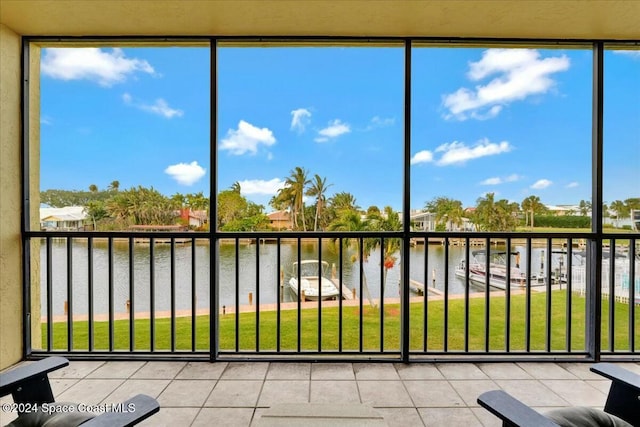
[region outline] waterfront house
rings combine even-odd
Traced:
[[[289,211],[285,210],[281,210],[279,211],[275,211],[268,214],[267,215],[270,225],[273,230],[291,230],[291,217]]]
[[[84,206],[70,206],[59,208],[41,207],[40,210],[40,227],[44,230],[63,230],[68,231],[72,230],[79,231],[84,229],[86,222],[90,220]]]

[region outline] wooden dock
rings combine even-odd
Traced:
[[[351,289],[344,285],[345,284],[341,285],[340,284],[336,279],[333,278],[329,279],[333,282],[336,287],[337,288],[341,290],[341,294],[343,299],[346,300],[355,300],[356,298],[356,294],[355,289]]]
[[[410,290],[421,295],[424,295],[425,291],[425,286],[424,284],[413,279],[410,279],[410,283],[409,284]],[[426,287],[426,291],[434,295],[443,295],[444,293],[440,290],[436,288],[432,287]]]

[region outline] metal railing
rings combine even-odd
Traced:
[[[401,232],[306,233],[286,232],[226,233],[160,232],[28,232],[30,284],[24,294],[40,303],[40,312],[27,313],[25,319],[40,326],[41,336],[32,336],[30,356],[61,354],[81,358],[142,358],[232,360],[238,359],[427,361],[442,360],[590,360],[638,357],[640,287],[638,239],[634,234],[607,234],[598,242],[588,233],[555,234],[539,233],[443,233],[411,232],[407,237]]]

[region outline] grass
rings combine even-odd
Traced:
[[[505,336],[507,322],[510,334],[509,351],[523,351],[527,350],[525,314],[526,300],[525,295],[511,296],[509,323],[505,314],[506,298],[502,296],[491,296],[489,308],[489,336],[485,338],[485,298],[471,298],[468,305],[469,329],[465,334],[464,320],[467,307],[463,299],[450,300],[447,304],[447,346],[445,350],[445,302],[441,300],[429,301],[425,328],[423,303],[412,303],[410,307],[410,348],[414,351],[430,351],[464,351],[466,341],[470,352],[486,351],[485,340],[489,351],[503,351],[507,349]],[[361,330],[359,307],[343,307],[342,324],[342,351],[358,351],[387,352],[400,351],[400,309],[398,305],[384,305],[384,317],[379,308],[363,307]],[[551,299],[550,351],[585,351],[585,298],[572,294],[570,347],[567,346],[567,292],[554,290],[550,295]],[[323,308],[319,320],[318,309],[301,310],[300,350],[305,351],[337,351],[339,347],[339,307]],[[277,320],[275,311],[260,312],[258,329],[256,313],[239,313],[238,347],[240,351],[253,351],[257,350],[259,328],[259,351],[273,351],[277,349]],[[530,302],[530,332],[528,345],[530,350],[547,350],[546,293],[533,293]],[[613,348],[618,351],[629,350],[629,305],[616,302],[613,306],[615,317],[613,332]],[[281,311],[280,330],[280,351],[289,352],[298,350],[298,311]],[[236,351],[236,315],[228,314],[219,317],[219,351]],[[179,351],[191,351],[191,317],[176,318],[175,348]],[[156,351],[170,350],[171,322],[167,317],[155,321],[154,347]],[[149,351],[151,339],[149,319],[135,320],[135,351]],[[129,320],[116,320],[114,324],[114,351],[129,350]],[[196,350],[209,350],[209,316],[197,316],[195,324],[196,338]],[[88,321],[73,322],[73,350],[88,350]],[[108,322],[94,322],[94,350],[109,350]],[[52,349],[67,350],[67,322],[57,322],[52,325],[53,338]],[[612,348],[609,330],[609,301],[604,300],[602,312],[602,349]],[[635,316],[635,341],[640,343],[640,314]],[[43,348],[46,348],[46,322],[42,326]],[[385,330],[381,339],[381,324]]]

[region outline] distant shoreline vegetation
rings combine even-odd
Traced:
[[[370,206],[364,209],[357,205],[355,196],[348,192],[337,192],[327,198],[327,190],[332,186],[327,179],[316,174],[311,177],[309,171],[296,166],[285,180],[285,184],[272,198],[268,204],[275,211],[267,214],[264,206],[254,203],[242,195],[240,183],[236,182],[229,188],[218,192],[216,227],[222,231],[270,231],[275,230],[312,231],[395,231],[403,229],[400,214],[389,207]],[[90,185],[88,191],[51,189],[40,192],[40,203],[56,208],[71,206],[85,206],[87,215],[86,224],[89,228],[100,231],[128,230],[132,226],[182,225],[187,229],[209,231],[210,199],[201,192],[165,196],[153,188],[140,186],[121,191],[119,181],[112,181],[108,188],[100,190],[96,185]],[[554,228],[589,229],[591,225],[591,202],[582,200],[574,207],[558,211],[550,210],[536,195],[528,196],[520,204],[503,199],[496,200],[494,193],[488,193],[483,197],[478,198],[475,206],[464,208],[462,202],[445,196],[438,196],[426,202],[423,208],[415,213],[429,213],[430,231],[514,231],[524,228]],[[632,211],[640,209],[640,196],[622,201],[618,200],[603,206],[603,215],[613,227],[631,230],[630,226],[620,226],[620,222],[631,217]],[[305,205],[305,197],[313,200]]]

